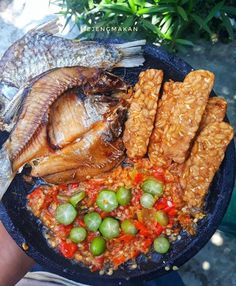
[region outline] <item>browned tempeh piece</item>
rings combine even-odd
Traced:
[[[186,203],[188,207],[194,207],[198,208],[202,207],[206,193],[207,193],[209,186],[224,157],[226,148],[232,139],[234,134],[233,128],[227,123],[223,122],[215,122],[208,125],[201,131],[196,140],[193,146],[189,159],[184,163],[183,172],[180,179],[181,185],[184,191],[184,195],[183,198]]]
[[[173,89],[179,85],[177,84],[181,84],[182,83],[178,83],[171,81],[170,82],[166,82],[164,85],[162,98],[159,100],[157,109],[157,113],[155,122],[155,126],[152,133],[150,140],[148,151],[149,158],[153,164],[160,166],[168,165],[169,162],[170,164],[170,160],[166,160],[168,159],[163,157],[163,151],[161,147],[162,138],[165,127],[171,115],[172,109],[173,109],[175,105],[176,97],[173,92]]]
[[[153,129],[156,112],[159,93],[163,77],[163,74],[162,70],[150,69],[140,73],[138,82],[135,86],[134,90],[135,90],[129,111],[128,115],[128,119],[125,125],[125,129],[123,139],[125,146],[127,150],[127,155],[131,158],[143,157],[146,154],[150,136]]]
[[[204,113],[200,124],[199,130],[201,130],[205,127],[210,123],[217,122],[222,122],[225,116],[227,107],[227,103],[225,99],[220,97],[211,97],[209,99]]]
[[[197,131],[208,100],[209,95],[212,89],[214,82],[214,74],[208,71],[202,70],[197,70],[189,73],[182,84],[173,89],[173,93],[177,98],[166,126],[163,133],[161,146],[163,150],[164,157],[172,160],[178,163],[183,163],[185,160],[191,143]]]

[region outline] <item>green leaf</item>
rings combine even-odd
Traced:
[[[177,1],[175,0],[155,0],[156,3],[161,4],[171,4],[169,3],[173,4],[172,3],[176,4]]]
[[[193,42],[185,39],[177,39],[174,41],[178,44],[190,46],[194,46]]]
[[[128,0],[129,5],[133,13],[135,13],[137,9],[135,3],[135,1],[133,0]]]
[[[228,14],[236,16],[236,7],[230,6],[223,6],[221,10],[224,12],[228,13]]]
[[[159,28],[148,21],[143,19],[142,21],[144,28],[147,28],[145,29],[149,30],[155,34],[158,34],[159,36],[162,35],[162,34]]]
[[[63,28],[62,30],[63,32],[65,28],[66,28],[72,17],[72,13],[71,15],[67,16],[67,18]]]
[[[151,23],[155,25],[156,25],[160,22],[161,18],[162,17],[158,17],[158,16],[154,14],[151,19]]]
[[[224,12],[221,12],[221,17],[223,24],[226,29],[228,33],[230,38],[233,40],[234,38],[234,33],[233,28],[229,19],[225,14]]]
[[[188,0],[181,0],[180,3],[180,5],[183,5],[187,3],[188,2],[190,1]]]
[[[214,17],[216,16],[217,12],[219,12],[223,6],[224,5],[224,1],[220,1],[222,2],[217,3],[210,11],[204,22],[206,24]]]
[[[137,12],[138,15],[148,14],[155,13],[162,13],[166,12],[170,13],[175,12],[175,9],[173,7],[169,6],[162,6],[158,7],[154,7],[139,9]]]
[[[144,6],[146,1],[144,0],[134,0],[135,4],[142,7]]]
[[[172,18],[170,17],[168,17],[168,18],[165,22],[161,29],[161,32],[164,34],[166,34],[172,22]]]
[[[209,35],[212,35],[212,32],[207,24],[205,24],[203,19],[199,16],[196,14],[191,14],[191,16],[196,23],[198,24],[200,29],[204,29]]]
[[[133,24],[135,19],[133,18],[135,17],[127,17],[125,21],[123,22],[123,26],[126,27],[131,27]]]
[[[105,4],[101,6],[102,9],[118,13],[125,14],[129,15],[132,14],[132,10],[125,5],[119,4]]]
[[[165,24],[165,22],[172,16],[168,15],[166,16],[164,16],[161,21],[159,25],[161,26]]]
[[[178,14],[182,17],[184,21],[188,21],[188,17],[185,11],[181,6],[177,6],[177,10]]]

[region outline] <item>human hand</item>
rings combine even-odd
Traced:
[[[13,286],[31,269],[35,262],[29,257],[25,254],[23,250],[22,251],[8,233],[0,221],[0,276],[1,286]]]

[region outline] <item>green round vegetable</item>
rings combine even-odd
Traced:
[[[158,210],[154,215],[155,219],[161,226],[165,226],[168,225],[169,220],[167,214],[161,210]]]
[[[151,178],[146,179],[143,183],[141,187],[144,192],[147,193],[151,194],[158,197],[162,196],[163,192],[163,184],[154,178],[151,177]]]
[[[76,228],[72,228],[70,232],[69,238],[70,238],[72,242],[77,243],[84,241],[87,235],[87,233],[85,229],[86,228],[80,227],[74,227]]]
[[[101,216],[97,213],[96,212],[92,212],[87,214],[84,216],[84,221],[88,230],[93,231],[97,231],[102,221],[102,220]]]
[[[102,254],[106,249],[106,242],[104,238],[100,236],[101,237],[97,237],[92,240],[90,245],[90,249],[91,253],[95,256],[98,256]]]
[[[86,194],[84,191],[81,191],[81,192],[72,196],[69,200],[70,204],[71,203],[75,208],[79,202],[84,199],[84,198]]]
[[[145,193],[141,196],[140,201],[141,205],[145,208],[152,208],[155,202],[155,201],[154,197],[150,194],[149,193]]]
[[[119,204],[123,206],[125,206],[129,204],[131,200],[132,197],[131,192],[130,190],[124,187],[120,187],[116,193],[116,197]]]
[[[137,233],[137,230],[135,226],[132,222],[131,220],[128,219],[124,220],[121,224],[121,228],[124,233],[134,235]]]
[[[159,253],[163,254],[167,252],[168,252],[169,248],[170,248],[170,244],[168,239],[162,236],[158,237],[154,240],[154,250]]]
[[[118,207],[118,203],[115,192],[114,192],[110,190],[104,189],[98,195],[96,202],[99,208],[104,211],[106,212],[110,212],[114,210],[114,209]]]
[[[68,225],[72,223],[76,217],[77,216],[77,212],[75,208],[69,203],[65,203],[60,205],[59,205],[56,210],[56,215],[55,215],[57,222],[58,222],[64,225]]]
[[[104,238],[111,239],[119,236],[120,232],[119,222],[115,219],[110,217],[106,217],[102,222],[99,228],[100,231]]]

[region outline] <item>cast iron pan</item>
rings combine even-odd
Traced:
[[[184,232],[181,234],[182,239],[173,243],[171,251],[164,256],[154,253],[151,254],[151,259],[147,260],[142,254],[138,259],[138,268],[134,270],[130,271],[126,265],[122,266],[111,276],[100,276],[97,272],[92,273],[87,269],[64,258],[49,247],[43,235],[44,228],[41,224],[26,208],[26,196],[32,187],[25,183],[21,174],[17,175],[4,196],[0,208],[1,219],[10,234],[21,248],[24,241],[30,246],[26,253],[40,264],[46,267],[53,272],[79,282],[92,285],[127,285],[129,280],[137,285],[141,281],[145,281],[166,273],[165,266],[180,266],[193,256],[206,244],[217,228],[221,221],[229,203],[234,182],[235,168],[235,156],[234,145],[233,140],[228,147],[224,160],[212,183],[209,194],[206,199],[205,211],[208,215],[203,220],[199,222],[197,235],[192,237]],[[119,69],[114,72],[123,77],[130,83],[133,84],[137,81],[138,74],[143,70],[150,68],[154,68],[163,69],[165,74],[165,80],[170,79],[177,81],[182,81],[187,73],[193,68],[180,59],[167,53],[162,49],[153,45],[145,45],[145,55],[146,61],[143,67],[124,69]],[[1,145],[7,137],[7,133],[0,133],[0,140]],[[215,95],[213,91],[211,95]]]

